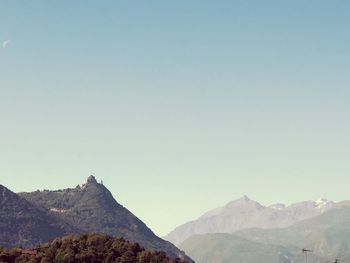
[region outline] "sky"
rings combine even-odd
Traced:
[[[196,218],[206,211],[246,195],[266,205],[281,202],[289,204],[303,200],[314,200],[322,197],[334,200],[349,199],[350,153],[350,2],[345,0],[241,1],[176,0],[118,1],[22,1],[0,1],[0,183],[16,192],[75,187],[92,174],[109,188],[116,200],[140,218],[158,235],[165,235],[178,225]]]

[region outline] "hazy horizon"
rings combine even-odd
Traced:
[[[56,2],[36,1],[26,2],[14,0],[0,3],[0,161],[0,183],[16,192],[73,187],[82,182],[92,173],[108,187],[116,199],[141,219],[158,235],[165,235],[175,227],[198,216],[202,213],[245,195],[266,205],[278,202],[289,204],[304,200],[329,199],[337,201],[350,199],[347,182],[350,171],[350,103],[350,66],[349,1],[219,1],[134,2],[130,1],[62,1]]]

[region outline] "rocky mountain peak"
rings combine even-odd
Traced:
[[[246,202],[252,201],[251,200],[247,195],[243,195],[239,200]]]
[[[29,203],[34,207],[40,209],[44,215],[50,216],[49,223],[54,219],[59,223],[66,223],[71,229],[70,234],[85,233],[100,233],[118,237],[122,237],[130,241],[135,242],[148,249],[165,251],[170,257],[174,258],[178,257],[186,260],[192,262],[185,254],[170,243],[157,237],[145,224],[128,210],[116,201],[111,193],[102,183],[98,183],[95,177],[91,174],[83,185],[78,187],[51,191],[37,191],[29,193],[19,193],[23,202]],[[0,223],[4,221],[8,222],[6,215],[1,218],[1,204],[0,207]],[[0,247],[1,245],[1,233],[4,232],[0,225]],[[61,236],[61,232],[57,232],[54,236]],[[36,239],[27,243],[34,244]],[[17,232],[22,228],[17,227]],[[44,223],[40,225],[48,225]]]
[[[249,198],[249,197],[245,195],[240,198],[236,200],[230,202],[225,205],[224,207],[227,211],[231,211],[233,209],[237,209],[235,208],[239,207],[247,209],[261,209],[265,207],[261,205],[261,204]]]
[[[87,178],[86,183],[87,184],[97,184],[97,180],[96,180],[95,176],[91,175]]]
[[[333,208],[350,206],[350,202],[345,202],[337,203],[325,199],[321,199],[317,201],[305,201],[289,205],[289,206],[279,203],[268,206],[264,206],[244,195],[244,196],[236,200],[231,201],[224,206],[213,209],[205,213],[197,219],[179,226],[164,238],[178,245],[190,236],[195,235],[211,233],[231,233],[250,228],[258,228],[267,229],[288,227],[299,222],[319,215]]]

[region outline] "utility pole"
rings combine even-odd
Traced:
[[[314,252],[312,250],[303,248],[302,251],[302,252],[304,255],[305,259],[305,263],[308,263],[308,253]]]

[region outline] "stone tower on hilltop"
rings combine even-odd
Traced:
[[[98,183],[96,179],[93,175],[91,175],[86,179],[85,183],[84,183],[79,186],[83,189],[88,185],[97,185]]]
[[[86,183],[87,184],[97,184],[97,182],[96,178],[92,175],[91,175],[87,178]]]

